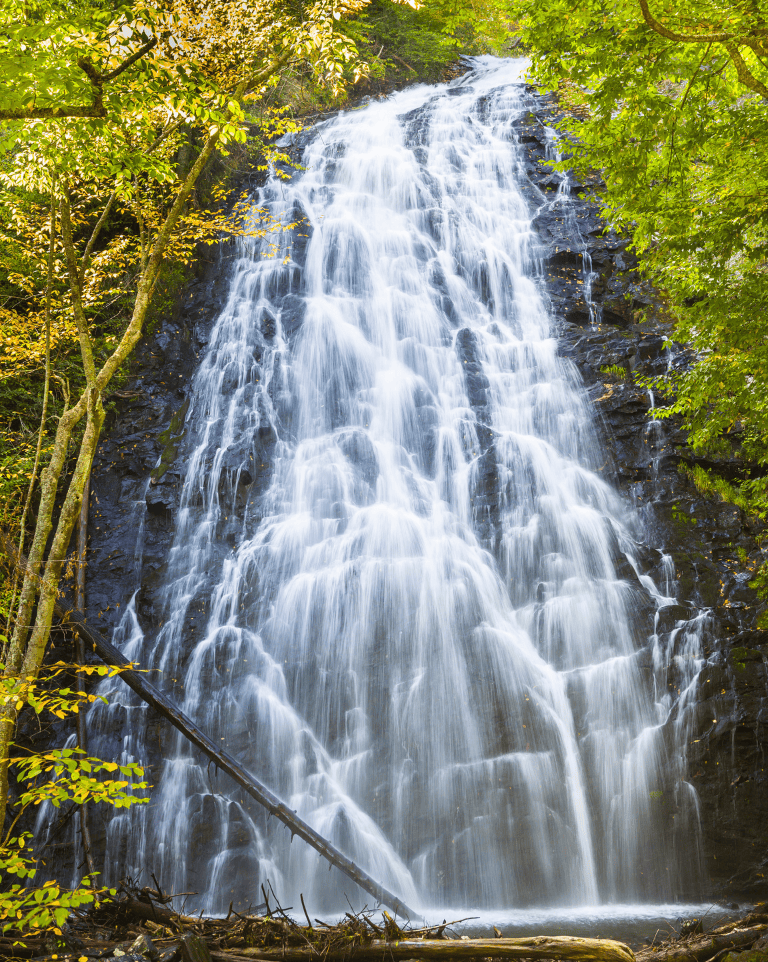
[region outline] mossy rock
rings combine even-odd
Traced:
[[[737,646],[732,648],[729,654],[732,665],[736,671],[745,671],[747,662],[762,661],[763,654],[760,650],[747,648],[741,646]]]
[[[742,952],[731,952],[726,955],[723,962],[768,962],[768,950],[763,950],[753,949]]]
[[[173,415],[169,427],[159,436],[159,440],[164,446],[160,458],[160,462],[151,472],[152,483],[157,483],[163,476],[175,460],[178,453],[178,447],[184,435],[183,427],[190,400],[186,400],[179,410]]]

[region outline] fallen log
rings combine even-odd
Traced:
[[[326,962],[341,960],[347,962],[375,962],[405,960],[454,960],[460,962],[489,958],[506,958],[568,960],[572,962],[635,962],[635,955],[629,947],[617,941],[563,936],[536,936],[523,938],[463,939],[404,939],[397,941],[376,940],[367,945],[334,947],[318,949],[312,946],[290,946],[270,948],[240,948],[231,953],[214,950],[211,954],[212,962],[250,962],[278,960],[282,962],[310,962],[320,957]]]
[[[726,933],[711,932],[694,938],[685,942],[668,943],[642,950],[637,953],[637,962],[707,962],[723,951],[732,949],[743,950],[751,946],[762,935],[768,931],[768,925],[763,924],[745,928],[736,928]]]
[[[69,625],[94,651],[108,665],[121,667],[120,678],[143,700],[150,705],[251,796],[290,829],[292,836],[297,835],[376,900],[388,906],[403,917],[416,918],[420,915],[407,905],[404,900],[389,891],[324,838],[285,804],[232,756],[218,746],[163,693],[132,668],[121,652],[94,629],[88,625],[82,612],[75,610],[67,610],[57,601],[54,608],[56,616]],[[11,561],[23,571],[26,567],[26,558],[18,554],[15,547],[4,534],[0,532],[0,546]]]
[[[122,899],[108,905],[107,908],[114,908],[116,913],[123,914],[137,920],[154,922],[166,926],[193,926],[200,923],[200,918],[182,915],[172,910],[152,902],[146,902],[135,899]]]

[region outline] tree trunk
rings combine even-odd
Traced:
[[[366,946],[341,946],[336,949],[317,949],[312,946],[237,949],[235,953],[211,952],[213,962],[236,962],[237,958],[253,962],[258,959],[288,962],[308,962],[319,957],[330,962],[341,959],[346,962],[395,962],[399,960],[456,960],[460,962],[490,958],[510,958],[568,960],[572,962],[635,962],[635,955],[628,946],[618,941],[561,936],[535,936],[524,938],[465,939],[405,939],[398,941],[377,940]]]

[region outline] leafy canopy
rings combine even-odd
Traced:
[[[670,403],[659,415],[682,414],[694,451],[716,458],[727,455],[742,459],[745,468],[737,485],[716,488],[763,517],[768,510],[768,488],[762,475],[768,462],[768,339],[764,322],[768,299],[768,149],[768,0],[611,0],[512,0],[523,39],[531,51],[533,75],[545,88],[564,90],[582,109],[566,124],[574,157],[568,163],[580,170],[602,168],[607,186],[601,198],[608,219],[632,235],[642,268],[664,290],[676,320],[675,339],[690,342],[697,352],[691,368],[664,379]]]

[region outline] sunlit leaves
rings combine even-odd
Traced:
[[[87,757],[85,752],[75,748],[51,750],[45,753],[11,759],[11,764],[17,769],[18,777],[29,785],[19,796],[19,804],[36,806],[48,801],[56,808],[69,801],[79,805],[89,801],[96,803],[106,802],[118,808],[148,802],[148,797],[138,794],[148,787],[147,783],[140,780],[143,774],[141,767],[133,763],[123,764]],[[104,774],[120,773],[124,778],[97,778]]]
[[[768,83],[768,69],[763,65],[768,37],[768,0],[735,6],[720,0],[695,0],[682,4],[668,0],[649,0],[649,9],[662,27],[687,39],[674,41],[646,23],[637,0],[617,0],[609,6],[595,0],[514,0],[524,39],[531,46],[534,73],[548,88],[562,90],[582,107],[566,126],[572,137],[572,165],[579,169],[602,168],[607,186],[601,199],[609,219],[632,235],[643,268],[661,288],[677,321],[675,338],[692,344],[697,353],[691,366],[657,381],[656,388],[666,392],[668,408],[657,408],[657,415],[682,414],[693,449],[712,458],[742,459],[743,477],[728,490],[761,517],[768,514],[768,487],[762,478],[750,478],[750,464],[768,464],[768,347],[763,320],[768,304],[768,102],[754,93],[755,85]],[[733,44],[751,73],[746,78],[733,54]],[[722,485],[712,488],[723,495]]]
[[[31,888],[15,883],[8,885],[4,878],[3,890],[0,894],[0,921],[4,933],[12,931],[21,933],[52,929],[55,934],[61,934],[61,930],[72,910],[94,902],[96,891],[86,882],[74,890],[66,890],[50,879],[38,887]],[[4,876],[11,875],[21,879],[34,877],[37,861],[24,855],[24,836],[10,839],[0,851],[0,872]]]
[[[76,890],[65,890],[57,882],[50,880],[35,888],[9,882],[9,877],[32,880],[37,872],[39,860],[31,845],[31,835],[25,832],[12,834],[20,813],[28,808],[48,804],[54,806],[105,803],[121,809],[147,802],[147,784],[143,779],[143,770],[137,763],[93,758],[78,748],[63,748],[37,753],[20,753],[10,759],[19,785],[13,820],[6,836],[0,843],[0,879],[3,883],[0,895],[0,919],[5,933],[11,930],[21,933],[43,929],[58,931],[74,908],[94,902],[93,880],[86,879]],[[0,675],[0,709],[11,703],[19,710],[27,705],[39,715],[45,713],[60,719],[76,713],[91,702],[104,699],[97,694],[81,692],[60,684],[63,677],[74,672],[102,677],[113,676],[125,669],[103,665],[73,666],[60,662],[50,666],[40,678]],[[7,639],[0,636],[0,641],[7,646]]]

